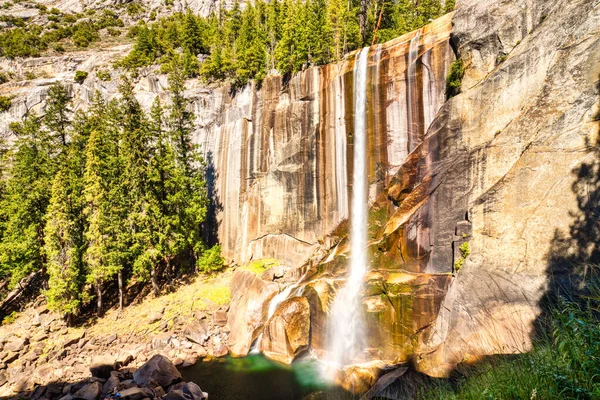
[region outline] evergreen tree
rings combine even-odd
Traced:
[[[49,88],[46,112],[44,118],[44,122],[50,132],[52,137],[59,142],[58,146],[66,147],[67,144],[68,128],[70,124],[69,115],[71,111],[69,106],[70,100],[69,94],[66,88],[60,82],[56,82]]]
[[[53,181],[52,194],[48,208],[44,241],[48,267],[49,288],[45,293],[50,308],[64,314],[67,320],[78,314],[83,295],[83,285],[85,281],[85,271],[84,256],[87,242],[85,236],[87,222],[84,214],[83,179],[85,167],[85,148],[89,134],[87,119],[84,114],[78,114],[71,142],[57,158],[58,171]],[[54,128],[53,136],[63,138],[64,127],[71,124],[64,111],[69,104],[64,102],[66,92],[57,87],[56,91],[61,96],[51,96],[46,115],[46,119],[57,122],[48,124]],[[60,118],[53,117],[54,113],[65,118],[60,123]]]
[[[258,16],[254,7],[248,5],[242,15],[242,20],[237,41],[238,56],[237,61],[234,82],[235,86],[241,86],[247,83],[249,79],[253,78],[260,82],[266,75],[266,55],[265,50],[266,46],[264,34],[260,29]]]
[[[113,178],[112,194],[111,199],[113,203],[111,213],[113,224],[112,230],[115,234],[115,240],[112,244],[112,250],[115,264],[119,265],[118,274],[119,300],[120,309],[124,304],[124,277],[129,271],[136,257],[144,251],[146,233],[142,230],[142,221],[145,217],[147,205],[145,196],[148,189],[147,174],[149,140],[146,116],[133,93],[133,87],[128,78],[124,77],[119,89],[121,96],[119,103],[120,114],[119,118],[121,130],[119,134],[119,146],[116,161],[116,172]]]
[[[85,245],[82,227],[79,220],[82,215],[83,200],[79,181],[81,177],[76,176],[67,163],[63,163],[54,179],[52,189],[52,195],[48,209],[47,221],[45,233],[45,249],[48,263],[49,289],[45,292],[49,308],[64,314],[69,322],[71,317],[78,314],[80,308],[84,278],[83,250]]]
[[[0,205],[3,236],[0,245],[0,264],[2,275],[11,277],[11,285],[15,285],[18,281],[32,272],[39,271],[45,272],[44,231],[46,212],[50,198],[52,179],[55,173],[55,163],[51,156],[56,152],[47,131],[41,127],[41,119],[31,113],[23,122],[13,126],[13,132],[17,137],[16,143],[11,151],[7,155],[10,168],[8,172],[4,196]]]
[[[124,222],[117,220],[119,212],[115,213],[112,208],[119,205],[122,192],[122,186],[119,181],[119,173],[122,169],[119,164],[118,151],[118,135],[116,125],[118,125],[118,106],[113,102],[105,104],[100,94],[96,94],[90,114],[91,127],[89,140],[86,150],[86,166],[84,175],[86,212],[89,223],[86,233],[88,244],[85,260],[88,266],[87,277],[87,282],[95,286],[98,314],[102,315],[103,309],[102,289],[105,282],[116,275],[120,271],[122,258],[116,248],[120,247],[118,241],[122,239],[120,226]]]
[[[179,230],[179,236],[184,242],[174,248],[182,248],[188,256],[187,258],[192,265],[203,249],[200,226],[206,215],[207,200],[205,183],[203,171],[203,161],[198,146],[192,143],[193,121],[194,115],[188,109],[188,103],[184,95],[184,80],[182,75],[176,67],[169,77],[171,99],[172,103],[170,109],[169,123],[170,137],[174,149],[177,168],[174,170],[173,183],[175,190],[171,198],[176,212],[176,225]]]
[[[183,19],[183,22],[181,38],[181,46],[184,51],[194,56],[207,51],[204,45],[204,41],[199,24],[201,21],[194,16],[190,9],[188,9]]]
[[[158,295],[160,291],[158,278],[163,269],[169,266],[173,257],[179,252],[182,241],[178,239],[177,222],[177,215],[172,205],[172,196],[177,193],[174,177],[176,169],[175,156],[164,127],[165,123],[163,108],[158,97],[151,108],[151,119],[149,129],[151,146],[149,150],[148,179],[148,190],[146,194],[147,210],[143,220],[145,245],[144,250],[137,258],[134,265],[134,273],[143,280],[151,280],[154,293]]]

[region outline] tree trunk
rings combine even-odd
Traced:
[[[102,316],[102,292],[101,285],[98,281],[96,284],[97,304],[97,312],[98,316]]]
[[[124,298],[123,277],[123,273],[122,269],[118,271],[117,279],[118,278],[119,301],[119,307],[120,311],[122,311],[124,306]]]
[[[153,267],[151,270],[151,282],[154,293],[155,296],[159,296],[160,292],[160,289],[158,283],[158,274],[157,267]]]
[[[366,35],[367,13],[369,2],[369,0],[360,0],[360,5],[359,24],[361,39],[362,37],[363,46],[366,41]]]

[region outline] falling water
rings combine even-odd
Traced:
[[[332,325],[331,347],[332,351],[332,363],[338,367],[350,363],[360,352],[358,340],[362,337],[363,326],[360,310],[360,301],[359,297],[363,279],[367,266],[367,188],[366,165],[366,102],[367,80],[367,59],[369,52],[369,48],[364,48],[357,53],[354,68],[354,102],[355,112],[353,142],[354,146],[353,193],[351,212],[351,254],[350,273],[346,284],[336,296],[332,308],[332,317],[330,321]]]
[[[415,97],[412,91],[415,91],[416,65],[419,43],[421,35],[421,30],[419,29],[411,40],[409,50],[407,72],[407,84],[406,88],[407,94],[407,111],[408,147],[408,152],[412,151],[418,142],[418,123],[419,125],[418,117],[414,115],[418,110],[414,106]]]
[[[289,298],[293,290],[297,288],[307,275],[309,271],[306,271],[295,283],[288,286],[283,290],[273,297],[270,302],[267,317],[267,322],[269,321],[276,311],[279,305],[284,301]],[[250,354],[256,354],[260,353],[260,345],[262,338],[263,334],[261,333],[252,345],[249,351]]]

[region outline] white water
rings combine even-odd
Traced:
[[[267,319],[267,323],[269,321],[276,311],[279,305],[284,301],[289,298],[293,290],[297,288],[304,279],[308,273],[307,270],[295,283],[288,286],[272,298],[269,304],[268,314]],[[260,346],[263,335],[262,332],[256,340],[252,345],[249,351],[250,354],[256,354],[260,353]]]
[[[359,340],[362,336],[363,330],[363,323],[360,308],[360,292],[364,275],[367,269],[367,219],[366,130],[367,59],[370,48],[364,48],[357,53],[354,68],[354,102],[355,112],[353,142],[354,146],[353,190],[351,213],[351,251],[350,272],[345,286],[339,291],[334,300],[330,322],[331,326],[331,347],[332,353],[330,363],[338,367],[351,363],[361,351]]]

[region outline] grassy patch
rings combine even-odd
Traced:
[[[272,267],[279,264],[278,260],[272,259],[261,259],[252,261],[244,266],[240,267],[240,269],[244,270],[260,275],[267,270]]]
[[[423,399],[600,399],[600,318],[600,287],[587,287],[584,295],[574,299],[560,298],[547,312],[544,334],[535,341],[534,348],[530,353],[518,355],[493,356],[478,364],[457,369],[455,378],[448,380],[433,380],[422,388],[418,398]]]

